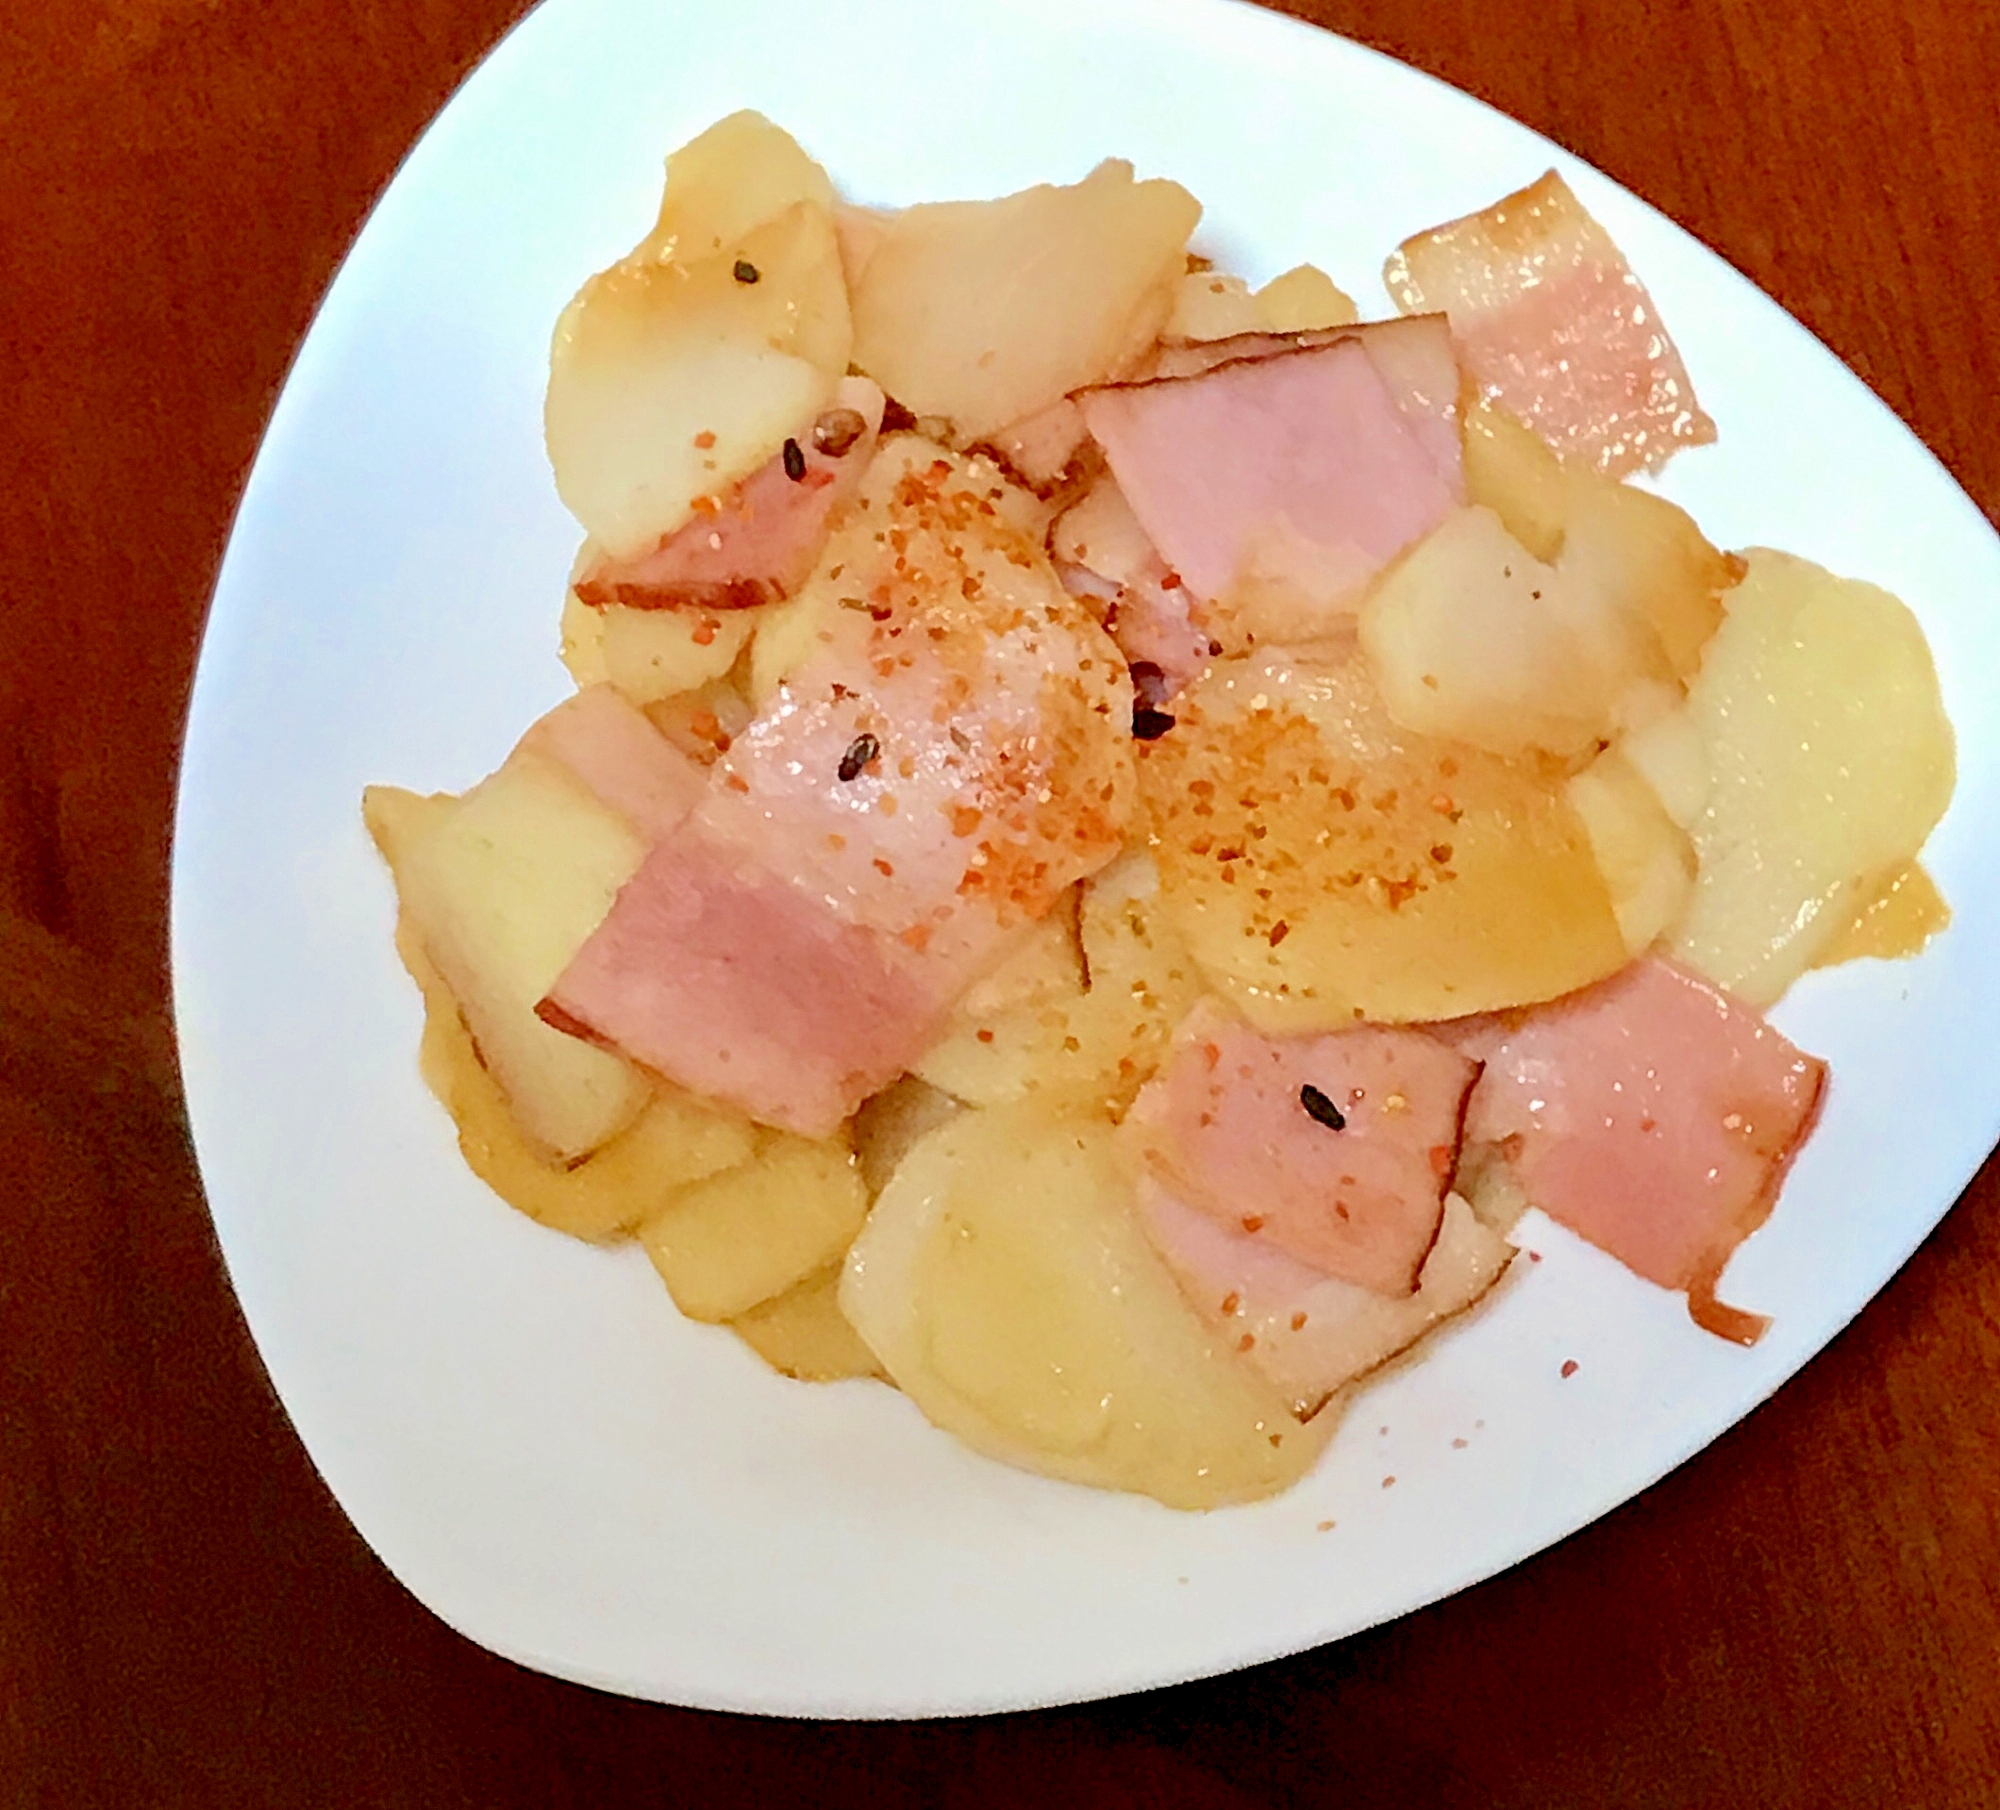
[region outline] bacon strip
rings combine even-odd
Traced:
[[[1827,1075],[1823,1062],[1798,1050],[1753,1011],[1709,983],[1665,961],[1646,958],[1604,982],[1543,1007],[1435,1028],[1487,1066],[1468,1108],[1467,1137],[1506,1152],[1530,1201],[1649,1281],[1687,1293],[1696,1322],[1736,1342],[1754,1342],[1765,1322],[1715,1302],[1714,1286],[1735,1247],[1767,1218],[1788,1168],[1816,1120]]]
[[[1318,1272],[1388,1296],[1409,1296],[1437,1235],[1444,1197],[1454,1174],[1464,1102],[1479,1071],[1475,1061],[1415,1030],[1369,1025],[1318,1036],[1275,1038],[1261,1035],[1207,1001],[1184,1021],[1165,1066],[1140,1093],[1125,1125],[1140,1162],[1191,1206]]]
[[[1559,451],[1614,477],[1661,466],[1677,449],[1714,441],[1716,426],[1699,406],[1685,367],[1650,297],[1608,235],[1555,172],[1482,211],[1407,239],[1385,266],[1385,283],[1400,309],[1413,314],[1443,310],[1481,392],[1539,431]]]

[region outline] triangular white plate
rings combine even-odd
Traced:
[[[1671,223],[1536,135],[1421,75],[1307,27],[1222,0],[1033,0],[960,8],[928,0],[549,1],[499,47],[432,126],[378,207],[327,296],[273,416],[225,560],[195,686],[173,861],[175,1002],[198,1153],[230,1273],[267,1368],[310,1454],[361,1533],[417,1598],[477,1642],[547,1672],[666,1702],[801,1715],[906,1716],[1058,1703],[1215,1673],[1323,1642],[1445,1596],[1563,1538],[1699,1450],[1795,1372],[1885,1283],[1951,1203],[2000,1133],[1999,732],[1986,692],[2000,667],[2000,545],[1966,497],[1883,405],[1789,317]],[[1832,1103],[1769,1225],[1741,1251],[1727,1297],[1776,1316],[1769,1338],[1745,1352],[1696,1332],[1679,1304],[1550,1228],[1492,1309],[1363,1399],[1313,1478],[1277,1502],[1198,1517],[1021,1475],[970,1455],[880,1386],[799,1387],[769,1374],[728,1334],[679,1320],[638,1252],[583,1248],[505,1210],[466,1171],[414,1068],[419,1006],[391,951],[392,896],[357,815],[366,782],[457,789],[495,766],[525,723],[564,693],[555,619],[576,533],[552,494],[538,414],[551,324],[577,283],[645,230],[668,148],[745,104],[787,125],[857,199],[904,203],[1076,178],[1107,154],[1186,183],[1209,209],[1199,243],[1258,279],[1308,258],[1378,308],[1380,259],[1402,237],[1559,167],[1649,283],[1722,441],[1674,462],[1665,485],[1723,545],[1777,544],[1894,589],[1924,620],[1961,739],[1959,795],[1928,856],[1958,921],[1920,960],[1810,977],[1778,1015],[1788,1035],[1832,1060]]]

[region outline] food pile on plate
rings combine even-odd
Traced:
[[[1645,289],[1558,176],[1402,244],[1384,273],[1398,316],[1373,322],[1310,264],[1256,289],[1189,253],[1201,208],[1183,188],[1108,161],[1075,185],[884,212],[850,206],[789,135],[744,112],[675,153],[653,231],[580,290],[556,327],[545,421],[558,490],[584,529],[560,627],[575,691],[461,798],[372,788],[365,813],[399,891],[398,945],[427,1002],[422,1065],[474,1170],[522,1212],[579,1238],[640,1238],[684,1314],[728,1326],[788,1376],[886,1378],[938,1425],[1007,1463],[1194,1508],[1270,1495],[1310,1468],[1363,1379],[1481,1301],[1508,1270],[1519,1213],[1536,1206],[1741,1341],[1762,1322],[1716,1298],[1730,1252],[1770,1211],[1829,1080],[1761,1016],[1811,966],[1915,950],[1946,916],[1916,857],[1952,793],[1954,748],[1921,628],[1894,597],[1775,551],[1719,552],[1682,510],[1632,481],[1716,435]]]

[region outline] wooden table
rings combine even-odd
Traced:
[[[1778,1399],[1639,1501],[1503,1578],[1383,1630],[1239,1677],[1086,1709],[956,1725],[845,1727],[757,1722],[628,1703],[524,1673],[451,1635],[389,1580],[319,1484],[260,1370],[219,1264],[187,1145],[164,996],[165,861],[176,754],[199,627],[232,511],[279,381],[342,250],[424,122],[520,8],[508,0],[17,0],[0,27],[1,562],[7,658],[0,676],[0,1130],[7,1260],[0,1267],[0,1800],[9,1805],[598,1805],[622,1801],[960,1803],[1471,1805],[1986,1804],[2000,1801],[2000,1208],[1989,1171],[1885,1295]],[[1566,0],[1514,11],[1473,0],[1326,0],[1301,11],[1462,85],[1554,136],[1684,222],[1813,327],[1935,447],[1991,517],[2000,511],[2000,337],[1986,315],[2000,291],[2000,9],[1963,0]]]

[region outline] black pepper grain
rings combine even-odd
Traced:
[[[756,284],[760,279],[761,274],[757,267],[748,260],[739,258],[733,265],[733,277],[739,284],[750,285]]]
[[[1316,1122],[1336,1131],[1345,1130],[1347,1121],[1345,1116],[1334,1102],[1322,1091],[1309,1083],[1302,1086],[1299,1095],[1302,1108]]]
[[[865,733],[855,738],[844,754],[837,768],[837,776],[841,782],[852,782],[880,755],[879,743],[874,735]]]
[[[796,483],[804,480],[807,470],[804,452],[797,439],[787,438],[784,442],[782,452],[783,468],[788,479]]]

